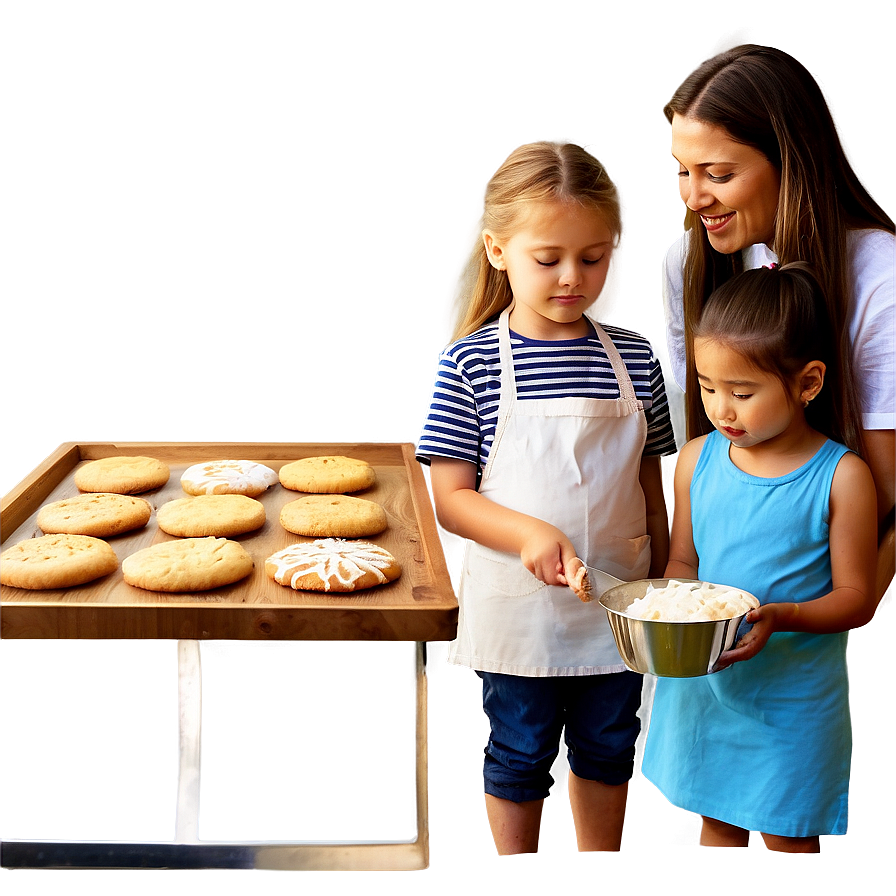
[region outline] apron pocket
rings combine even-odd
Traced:
[[[528,571],[516,554],[496,551],[471,542],[468,547],[465,560],[465,569],[471,580],[481,587],[485,587],[496,593],[512,596],[531,594],[547,586]]]

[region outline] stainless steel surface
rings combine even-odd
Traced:
[[[585,564],[594,597],[599,597],[609,589],[623,583],[623,580],[617,578],[602,570],[586,565]]]
[[[710,674],[721,653],[734,645],[738,627],[746,614],[722,621],[665,622],[639,619],[625,615],[624,610],[636,599],[644,597],[650,584],[657,588],[668,585],[669,579],[647,579],[615,585],[599,596],[599,602],[607,611],[609,622],[622,658],[630,669],[663,677],[687,678]],[[695,581],[686,579],[678,579],[674,581]]]

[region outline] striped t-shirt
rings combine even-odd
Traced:
[[[495,434],[500,390],[498,325],[496,321],[448,346],[441,354],[432,403],[417,449],[418,459],[426,464],[434,456],[466,460],[484,469]],[[575,397],[614,399],[619,397],[619,388],[609,360],[593,328],[590,336],[573,340],[543,341],[529,339],[511,331],[510,336],[515,369],[518,400]],[[619,352],[631,378],[637,398],[642,401],[647,422],[647,438],[643,454],[648,457],[674,454],[676,447],[661,368],[648,341],[636,333],[611,325],[602,326]]]

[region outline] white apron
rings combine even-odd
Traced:
[[[495,439],[482,477],[480,493],[499,504],[546,521],[563,530],[584,562],[627,581],[647,576],[650,563],[650,540],[646,532],[645,501],[638,477],[647,428],[646,419],[622,359],[609,337],[597,323],[594,328],[609,358],[620,387],[619,399],[557,398],[518,401],[508,322],[510,308],[502,313],[499,323],[501,390]],[[529,676],[585,675],[618,672],[626,668],[617,650],[605,613],[597,601],[583,604],[567,586],[547,586],[526,570],[518,554],[499,552],[467,540],[459,589],[458,638],[450,644],[448,661],[483,671]]]

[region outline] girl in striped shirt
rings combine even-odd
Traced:
[[[418,449],[420,460],[431,465],[432,494],[441,525],[467,539],[459,591],[458,636],[450,646],[449,661],[474,668],[482,679],[484,708],[492,726],[484,766],[487,814],[499,853],[536,851],[543,803],[553,782],[550,772],[564,730],[570,765],[569,790],[579,849],[619,849],[638,722],[642,678],[624,667],[601,608],[581,602],[567,585],[582,561],[628,580],[663,573],[669,537],[659,458],[676,450],[660,368],[647,341],[631,331],[599,324],[585,314],[600,295],[622,224],[616,189],[597,159],[573,144],[534,143],[515,149],[487,185],[482,233],[471,260],[473,281],[454,341],[442,354],[432,405]]]

